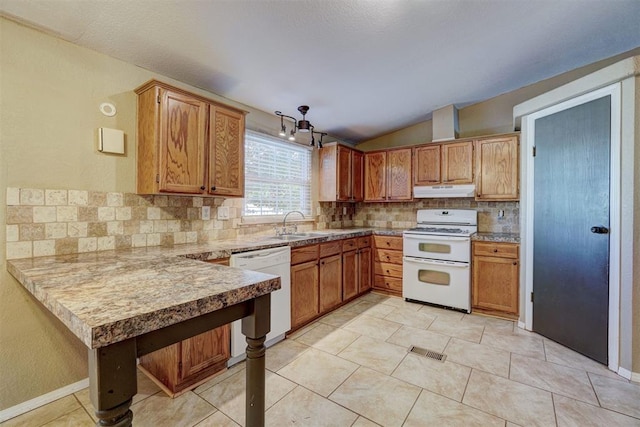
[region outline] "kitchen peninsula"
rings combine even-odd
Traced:
[[[242,318],[242,331],[247,337],[247,425],[264,425],[265,361],[264,339],[269,329],[270,293],[280,288],[280,279],[273,275],[220,266],[182,257],[163,255],[154,250],[136,249],[125,251],[111,251],[8,261],[8,270],[25,288],[88,347],[90,387],[91,399],[101,426],[128,426],[132,424],[131,399],[137,393],[136,374],[136,358],[179,341]]]

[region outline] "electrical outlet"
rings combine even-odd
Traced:
[[[503,219],[504,217],[504,210],[500,209],[498,212],[498,219]]]
[[[347,214],[347,208],[345,207],[343,207],[343,213],[342,211],[343,215],[345,215]]]
[[[220,220],[228,220],[229,218],[229,207],[227,206],[219,206],[217,209],[217,219]]]
[[[319,216],[322,215],[322,209],[319,205],[317,208],[317,213],[315,214]]]
[[[210,220],[210,206],[203,206],[202,209],[202,215],[201,213],[202,220]]]

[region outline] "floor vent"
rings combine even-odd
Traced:
[[[421,348],[416,346],[411,346],[409,350],[410,352],[418,354],[438,361],[443,362],[446,360],[446,355],[441,353],[426,349]]]

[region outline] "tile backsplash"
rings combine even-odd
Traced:
[[[49,189],[7,188],[6,237],[6,259],[24,258],[151,246],[165,246],[188,243],[202,243],[244,235],[273,233],[273,224],[241,224],[242,199],[229,199],[187,196],[151,195],[140,195],[129,193]],[[476,209],[478,213],[478,228],[480,232],[519,232],[519,202],[478,202],[468,199],[423,199],[418,201],[397,203],[369,203],[321,202],[315,225],[319,229],[355,227],[372,227],[404,229],[416,226],[416,210],[428,208]],[[229,210],[228,220],[217,220],[217,213],[220,206]],[[300,226],[306,230],[314,226],[309,222]],[[497,213],[504,210],[504,217],[499,219]]]
[[[129,193],[49,189],[7,188],[6,239],[7,259],[100,251],[104,250],[204,242],[217,239],[233,238],[237,235],[243,200],[185,196],[141,195]],[[217,220],[217,208],[224,205],[229,211],[229,220]]]
[[[519,233],[519,202],[515,201],[507,202],[493,202],[477,201],[470,199],[422,199],[414,202],[374,203],[320,203],[322,213],[318,219],[318,228],[365,227],[374,227],[404,229],[414,227],[416,223],[416,212],[420,209],[446,208],[453,209],[475,209],[478,213],[478,232],[494,232]],[[499,211],[504,211],[503,217],[499,218]]]

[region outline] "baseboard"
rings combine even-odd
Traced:
[[[526,326],[525,322],[519,321],[517,323],[518,328],[525,330],[526,330]]]
[[[617,374],[621,376],[626,379],[631,380],[633,375],[633,374],[631,371],[621,367],[618,367]]]
[[[631,375],[631,381],[635,382],[640,383],[640,372],[632,372]]]
[[[89,386],[89,379],[85,377],[85,379],[50,392],[14,406],[1,411],[0,412],[0,423],[4,422],[42,406],[79,391]]]

